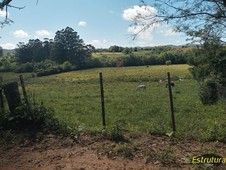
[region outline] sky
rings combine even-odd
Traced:
[[[142,7],[139,0],[66,0],[62,1],[54,0],[39,0],[37,4],[37,0],[12,0],[11,5],[25,8],[20,10],[13,8],[8,8],[8,17],[15,22],[0,29],[0,46],[6,49],[11,49],[16,48],[18,43],[21,42],[27,43],[29,39],[38,39],[42,40],[45,38],[53,39],[57,30],[61,30],[69,26],[77,32],[81,39],[83,39],[85,44],[90,44],[98,48],[108,48],[113,45],[116,45],[126,47],[133,47],[137,46],[144,47],[148,46],[171,45],[182,45],[186,44],[186,36],[182,33],[177,33],[173,31],[172,26],[168,25],[155,25],[147,30],[138,34],[138,35],[134,41],[131,35],[138,33],[141,27],[139,25],[135,27],[131,25],[135,16],[139,13],[143,15],[153,14],[157,13],[157,9],[150,5],[146,8]],[[0,19],[4,21],[5,13],[5,9],[0,12]]]

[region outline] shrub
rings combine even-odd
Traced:
[[[20,131],[29,131],[33,132],[42,131],[52,131],[56,130],[59,126],[58,121],[54,118],[54,114],[52,110],[45,107],[44,106],[32,105],[27,106],[26,104],[21,104],[13,113],[4,111],[6,112],[1,111],[0,114],[0,125],[1,129],[7,130]]]
[[[68,71],[72,70],[72,65],[69,61],[65,61],[63,64],[63,67],[64,71]]]
[[[29,62],[28,62],[24,64],[22,64],[16,67],[15,72],[20,73],[29,72],[33,72],[34,68],[34,64]]]
[[[143,58],[139,56],[136,56],[132,54],[131,54],[127,56],[124,56],[123,58],[125,67],[126,66],[140,66],[144,65]]]
[[[46,69],[47,70],[42,69],[38,70],[37,73],[37,77],[46,76],[56,74],[63,72],[63,68],[59,66],[53,66]]]
[[[217,82],[211,79],[207,80],[203,83],[201,84],[200,88],[200,92],[199,94],[201,102],[206,105],[209,104],[214,104],[218,101]]]
[[[118,143],[120,144],[112,145],[112,149],[111,147],[107,149],[107,153],[108,157],[109,157],[112,158],[110,157],[120,156],[127,159],[131,159],[132,160],[134,156],[134,153],[136,149],[136,146],[132,146],[127,144],[128,143]]]
[[[125,121],[120,119],[119,120],[118,119],[116,123],[115,121],[115,125],[111,126],[109,130],[107,132],[107,137],[111,140],[118,142],[126,140],[125,139],[125,138],[124,134],[126,129],[125,126]]]
[[[164,63],[168,66],[172,64],[172,61],[170,60],[168,60]]]
[[[8,60],[4,60],[3,62],[2,60],[2,66],[0,68],[0,72],[9,72],[13,71],[12,65]]]

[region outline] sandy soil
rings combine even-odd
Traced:
[[[44,140],[37,142],[25,141],[21,144],[10,144],[10,146],[0,148],[0,170],[93,170],[97,169],[104,170],[122,170],[126,169],[137,170],[165,170],[169,169],[174,170],[191,170],[195,167],[188,161],[194,156],[198,156],[202,154],[213,152],[226,157],[226,145],[218,142],[209,143],[202,143],[197,141],[181,140],[174,139],[167,137],[155,137],[150,135],[134,137],[130,139],[125,143],[116,143],[99,137],[87,136],[83,136],[78,140],[75,141],[67,138],[60,138],[49,134]],[[217,169],[226,169],[226,165],[222,165]]]

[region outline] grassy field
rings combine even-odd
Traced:
[[[225,103],[221,102],[215,105],[209,106],[203,106],[199,100],[198,91],[198,86],[196,82],[192,80],[188,70],[189,65],[174,65],[170,66],[128,67],[94,69],[79,71],[69,72],[51,76],[31,78],[31,74],[26,74],[25,82],[27,85],[27,90],[36,100],[39,103],[43,102],[45,106],[53,108],[56,112],[56,116],[60,121],[65,123],[69,126],[78,126],[85,131],[96,132],[101,129],[101,109],[99,79],[99,72],[103,72],[106,112],[106,119],[107,127],[111,127],[123,122],[128,134],[148,133],[155,134],[165,134],[172,131],[170,124],[170,112],[168,91],[165,87],[165,83],[166,73],[169,71],[175,83],[175,87],[173,87],[173,95],[175,110],[175,115],[177,134],[180,137],[208,140],[225,140],[225,135],[226,131],[225,124]],[[15,74],[1,74],[4,80],[15,78]],[[147,89],[143,91],[136,91],[136,86],[140,84],[146,85]],[[178,81],[178,77],[184,77],[182,81]]]
[[[115,58],[124,56],[126,55],[121,52],[94,52],[96,53],[92,53],[92,57],[97,58],[101,57],[105,57],[110,58],[115,57],[117,57]],[[152,54],[152,52],[148,51],[141,51],[137,52],[133,52],[131,53],[137,56],[146,56]]]

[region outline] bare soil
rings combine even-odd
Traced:
[[[226,157],[226,145],[218,142],[212,142],[204,143],[192,140],[182,140],[166,137],[160,137],[148,135],[144,135],[130,138],[125,142],[118,143],[98,137],[82,135],[78,140],[74,140],[67,138],[61,138],[53,135],[49,135],[41,141],[36,142],[24,140],[23,143],[17,144],[10,144],[9,146],[0,148],[0,170],[93,170],[97,169],[102,170],[122,170],[126,169],[137,170],[168,170],[166,169],[175,170],[190,170],[195,169],[195,166],[189,162],[193,156],[197,156],[208,153],[215,153],[220,155]],[[226,169],[226,165],[222,165],[216,169]]]

